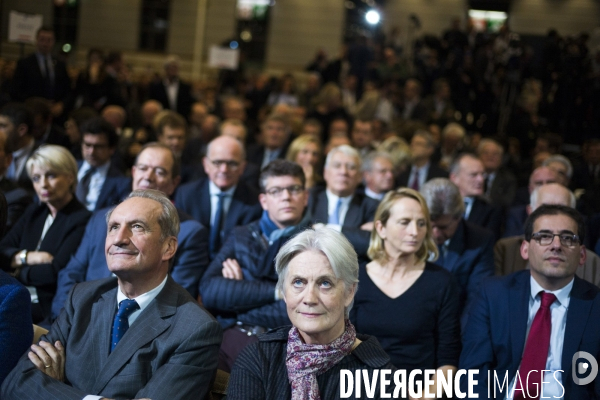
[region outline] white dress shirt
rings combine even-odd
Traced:
[[[353,195],[345,197],[339,197],[335,195],[327,189],[326,193],[328,201],[328,216],[335,212],[338,199],[341,199],[341,203],[339,211],[339,216],[338,220],[340,225],[327,224],[327,226],[340,232],[342,227],[344,224],[346,214],[349,208],[350,203],[353,199]]]
[[[90,179],[89,189],[86,198],[85,207],[90,211],[94,211],[96,207],[97,201],[103,186],[105,182],[108,171],[110,167],[110,160],[103,165],[98,167],[97,167],[95,172],[92,175]],[[90,164],[85,160],[78,171],[78,181],[79,183],[87,171],[92,168]]]

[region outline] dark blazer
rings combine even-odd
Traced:
[[[483,199],[476,197],[473,202],[471,210],[467,220],[474,224],[489,230],[493,233],[496,240],[501,237],[503,218],[504,217],[502,208],[492,206]]]
[[[31,313],[31,303],[29,291],[25,287],[12,277],[0,270],[0,352],[2,355],[2,362],[0,362],[0,386],[5,378],[17,363],[19,359],[30,347],[33,339],[33,335]]]
[[[415,106],[410,113],[407,119],[410,120],[416,120],[420,121],[425,122],[427,121],[429,116],[429,112],[421,99]],[[403,117],[405,110],[404,105],[401,110],[399,110],[398,114]]]
[[[361,230],[360,226],[367,222],[372,222],[379,202],[370,198],[363,194],[356,192],[351,201],[342,228],[342,232],[351,243],[359,256],[365,256],[369,245],[370,235],[370,231]],[[311,188],[308,206],[314,223],[322,223],[327,224],[328,220],[328,200],[325,187],[320,186]]]
[[[73,196],[72,200],[58,212],[52,224],[41,243],[39,250],[48,252],[54,256],[52,263],[35,265],[22,267],[16,278],[24,284],[36,287],[42,312],[44,317],[50,317],[51,304],[55,293],[58,273],[67,263],[72,254],[76,251],[82,238],[91,213]],[[22,217],[0,243],[0,265],[8,267],[14,254],[24,249],[33,251],[37,249],[45,221],[49,213],[48,207],[44,204],[31,204]]]
[[[517,205],[509,208],[506,215],[505,228],[503,235],[503,237],[509,237],[516,236],[524,234],[524,224],[528,216],[527,211],[526,205]]]
[[[244,182],[240,180],[233,194],[233,197],[225,220],[224,221],[221,234],[221,243],[224,243],[228,235],[234,227],[247,224],[260,218],[262,214],[262,208],[258,200],[258,192]],[[211,222],[211,205],[209,187],[209,179],[205,178],[182,185],[177,189],[174,201],[177,207],[190,215],[208,229],[208,234],[210,238]]]
[[[263,235],[258,220],[247,225],[234,228],[224,245],[211,263],[206,273],[200,283],[200,292],[204,306],[215,315],[224,328],[230,327],[238,320],[253,325],[257,325],[265,327],[274,327],[289,324],[289,319],[284,302],[275,300],[275,289],[277,278],[273,262],[282,242],[277,240],[271,247]],[[222,274],[222,262],[229,258],[236,260],[242,269],[244,280],[225,279]]]
[[[179,86],[177,94],[176,109],[174,110],[182,116],[187,119],[190,114],[191,107],[194,102],[190,85],[179,80]],[[164,109],[171,109],[165,85],[162,79],[161,81],[152,83],[149,88],[149,98],[159,101],[162,104]]]
[[[520,253],[520,248],[525,236],[520,235],[501,239],[495,243],[494,250],[495,274],[498,276],[504,276],[517,271],[528,269],[529,265],[527,260],[523,259]],[[597,286],[600,286],[600,258],[598,255],[586,248],[586,260],[583,266],[578,267],[575,274],[580,278]]]
[[[13,182],[24,189],[28,191],[31,195],[35,195],[35,191],[34,191],[32,182],[27,173],[27,169],[25,165],[16,179],[13,179]],[[27,154],[26,159],[28,159],[36,150],[40,145],[40,143],[36,141],[31,151]],[[15,162],[13,157],[13,161],[11,164]]]
[[[427,176],[426,181],[436,178],[448,178],[449,175],[447,171],[442,168],[431,162],[429,168]],[[398,176],[396,180],[396,187],[408,187],[412,169],[412,166],[408,167],[403,173]]]
[[[30,193],[24,189],[19,187],[13,182],[3,177],[0,181],[0,190],[5,196],[8,208],[7,213],[7,219],[5,233],[9,231],[12,227],[20,218],[25,211],[25,209],[34,201]]]
[[[103,185],[98,196],[94,211],[100,210],[104,208],[116,205],[126,197],[131,192],[132,184],[131,178],[125,177],[121,171],[111,162]],[[84,161],[78,161],[78,168],[80,169]]]
[[[493,248],[495,241],[493,234],[487,230],[462,219],[450,241],[446,257],[435,262],[453,274],[460,289],[461,327],[465,327],[469,309],[480,288],[481,282],[486,278],[494,275],[494,263]]]
[[[34,53],[18,61],[13,80],[11,91],[11,96],[13,100],[23,102],[28,98],[36,96],[58,101],[63,101],[67,96],[71,89],[71,82],[67,72],[65,63],[53,57],[52,61],[54,65],[54,89],[52,94],[48,89],[45,78],[43,76],[35,53]]]
[[[489,196],[489,201],[493,206],[504,207],[509,207],[513,202],[516,194],[517,186],[517,181],[515,175],[509,170],[505,168],[500,168],[497,172],[490,189]]]
[[[41,340],[53,343],[58,339],[66,349],[65,383],[51,378],[35,368],[27,356],[23,356],[2,387],[1,398],[20,399],[53,398],[80,400],[87,395],[97,395],[116,399],[149,398],[156,399],[202,399],[208,391],[217,367],[217,357],[222,335],[219,325],[192,297],[169,277],[165,286],[150,304],[141,313],[125,334],[112,353],[109,353],[112,327],[117,308],[117,279],[110,278],[76,285],[70,293],[64,311]]]
[[[254,144],[247,147],[247,162],[254,164],[261,169],[262,164],[265,153],[265,146],[258,144]],[[288,149],[291,143],[292,139],[291,134],[290,137],[283,146],[276,159],[285,159]]]
[[[52,303],[52,319],[57,318],[64,306],[70,290],[74,284],[92,280],[105,278],[111,276],[107,266],[105,252],[105,241],[107,229],[105,217],[110,207],[95,212],[91,218],[85,230],[81,244],[64,269],[59,272],[57,284],[56,294]],[[178,249],[173,259],[170,274],[175,281],[190,293],[192,297],[196,298],[198,284],[208,265],[208,236],[207,229],[187,215],[179,210],[180,220],[180,231],[178,237]]]
[[[529,300],[530,296],[530,271],[521,271],[502,278],[491,279],[484,282],[479,296],[474,303],[463,338],[463,348],[459,365],[460,369],[479,369],[479,374],[474,378],[479,381],[474,390],[481,398],[488,398],[488,371],[495,371],[502,381],[508,371],[508,383],[514,378],[520,364],[526,340]],[[561,366],[564,371],[562,384],[565,390],[564,400],[597,399],[600,395],[600,380],[596,379],[590,384],[582,386],[574,384],[572,377],[572,357],[578,351],[584,351],[593,355],[597,360],[600,356],[600,289],[592,284],[575,277],[567,313]],[[501,399],[505,398],[507,384],[504,389],[496,398]],[[465,389],[467,383],[465,378],[461,383],[461,389]]]
[[[228,400],[241,399],[291,399],[291,387],[289,383],[286,362],[288,333],[292,326],[284,326],[258,336],[258,342],[248,345],[237,358],[230,377],[227,396]],[[362,341],[352,352],[324,373],[317,375],[317,381],[321,399],[340,399],[340,371],[343,369],[352,371],[361,370],[368,372],[371,377],[374,369],[389,369],[393,375],[395,368],[375,337],[361,334],[357,334],[357,338]],[[364,399],[369,398],[380,399],[379,380],[373,397],[367,397],[364,384],[361,388],[361,396],[352,398]],[[394,393],[394,383],[392,378],[387,393]]]

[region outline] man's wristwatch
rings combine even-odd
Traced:
[[[18,257],[20,262],[20,265],[23,266],[27,264],[27,258],[28,250],[24,250],[26,249],[22,250],[18,253]]]

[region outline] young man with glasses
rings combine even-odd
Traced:
[[[459,368],[479,370],[475,391],[480,397],[507,398],[523,398],[525,392],[532,398],[592,399],[600,397],[600,380],[594,378],[594,365],[600,356],[600,289],[576,276],[576,270],[586,262],[586,252],[583,243],[585,228],[582,216],[572,208],[560,205],[542,205],[529,216],[525,225],[525,237],[520,249],[522,257],[529,261],[530,269],[514,273],[503,278],[485,282],[472,310],[463,339],[463,349]],[[467,379],[460,382],[464,390]],[[580,361],[585,357],[587,364]],[[578,352],[589,353],[583,356]]]
[[[224,340],[221,349],[219,368],[229,371],[240,351],[248,344],[257,340],[256,335],[274,327],[290,324],[285,305],[276,289],[277,277],[274,266],[274,259],[280,248],[288,239],[298,232],[310,226],[311,218],[306,209],[309,195],[305,189],[305,178],[302,168],[294,163],[282,160],[274,160],[263,169],[260,180],[261,192],[260,201],[263,211],[262,217],[254,222],[234,229],[224,244],[218,255],[214,258],[200,284],[200,294],[204,304],[224,327]]]
[[[219,136],[209,143],[206,155],[203,160],[203,166],[207,177],[182,185],[178,190],[175,196],[175,204],[209,229],[209,247],[211,259],[216,255],[229,234],[234,227],[247,224],[260,217],[261,211],[257,191],[240,179],[246,166],[244,146],[237,140],[227,136]]]

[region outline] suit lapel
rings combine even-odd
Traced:
[[[361,223],[362,216],[361,209],[361,202],[362,198],[360,194],[355,193],[350,203],[347,211],[345,217],[343,225],[345,227],[360,227]]]
[[[209,180],[207,177],[203,182],[200,189],[200,199],[201,203],[200,212],[200,222],[205,226],[210,228],[211,226],[210,222],[211,212],[211,203],[209,185]]]
[[[447,253],[444,260],[444,268],[451,272],[454,271],[457,262],[459,258],[462,254],[465,246],[466,240],[466,234],[465,223],[462,219],[458,227],[449,244]]]
[[[328,221],[328,199],[326,194],[326,190],[323,190],[316,193],[315,204],[313,212],[313,218],[316,222],[327,223]]]
[[[243,211],[243,204],[244,206],[243,197],[243,193],[244,189],[240,181],[233,194],[232,199],[225,220],[223,228],[224,231],[229,231],[235,227],[240,215]]]
[[[140,348],[151,342],[171,326],[171,323],[164,319],[175,314],[177,307],[178,292],[172,279],[168,276],[166,285],[156,297],[138,317],[123,337],[113,352],[107,358],[94,387],[94,393],[100,393],[107,384],[122,368]],[[114,295],[115,303],[109,318],[111,328],[112,330],[112,319],[116,310],[116,294]],[[102,354],[108,353],[108,347],[106,347]],[[106,318],[108,314],[105,312],[102,318]]]
[[[93,340],[92,338],[93,351],[92,353],[95,376],[101,375],[109,355],[113,319],[117,309],[117,287],[103,294],[99,300],[92,306],[91,316],[92,332]],[[98,382],[96,379],[96,387]]]
[[[562,361],[561,367],[565,372],[565,376],[570,376],[571,372],[571,360],[578,348],[590,314],[590,310],[593,302],[586,298],[587,289],[581,284],[581,280],[576,276],[574,284],[571,292],[569,306],[567,313],[567,321],[564,335]]]
[[[529,306],[529,299],[531,294],[530,283],[530,274],[526,272],[517,274],[514,278],[514,282],[510,289],[509,300],[509,308],[508,312],[510,316],[509,321],[513,364],[518,367],[523,353],[526,336],[528,316]]]

